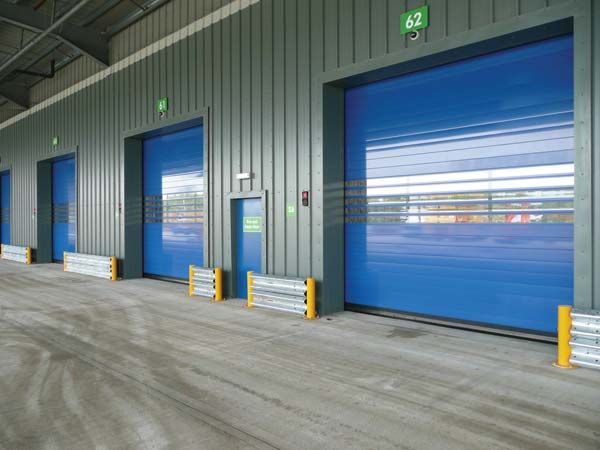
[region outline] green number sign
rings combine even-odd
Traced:
[[[287,215],[288,217],[292,217],[296,216],[296,208],[295,204],[288,204],[286,209]]]
[[[161,113],[165,113],[168,109],[168,98],[166,97],[162,97],[164,98],[160,98],[157,102],[157,112]]]
[[[400,26],[401,34],[404,34],[418,30],[426,28],[428,25],[428,6],[423,6],[423,7],[411,10],[401,15],[400,22]]]
[[[246,233],[257,232],[261,232],[262,230],[262,218],[260,217],[244,217],[243,220],[243,232]]]

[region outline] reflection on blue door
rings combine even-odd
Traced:
[[[196,127],[147,139],[143,145],[144,235],[144,274],[181,279],[187,279],[189,264],[203,266],[204,177],[203,164],[203,127]]]
[[[572,36],[565,36],[346,90],[346,155],[345,176],[346,302],[358,305],[545,332],[555,332],[557,304],[573,304],[573,197],[574,193],[573,68]]]
[[[252,198],[248,199],[234,200],[235,234],[235,270],[237,293],[237,298],[247,298],[247,272],[252,271],[252,272],[261,273],[262,261],[262,202],[260,198]]]
[[[11,199],[10,182],[10,173],[6,171],[1,173],[0,174],[0,243],[3,244],[9,245],[11,241],[10,218],[10,203]]]
[[[76,245],[76,192],[75,179],[76,181],[75,160],[72,156],[64,159],[57,160],[52,163],[52,236],[53,260],[58,261],[63,261],[63,252],[74,252]]]

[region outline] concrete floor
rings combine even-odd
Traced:
[[[550,366],[556,349],[550,345],[443,328],[347,312],[313,322],[282,314],[244,308],[238,300],[217,304],[186,296],[186,286],[144,279],[115,283],[62,272],[60,265],[25,266],[0,260],[0,448],[9,449],[349,449],[600,449],[600,372],[584,369],[565,371]]]

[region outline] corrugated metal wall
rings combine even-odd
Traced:
[[[113,64],[143,48],[205,16],[229,1],[201,0],[172,0],[111,38],[109,60]],[[31,103],[34,105],[50,97],[72,85],[102,70],[103,66],[87,56],[82,56],[58,72],[55,78],[43,80],[32,87],[30,96]]]
[[[520,14],[525,22],[529,13],[568,0],[430,0],[430,26],[416,43],[399,34],[399,16],[404,11],[424,4],[421,0],[263,0],[112,75],[91,86],[7,128],[0,130],[1,165],[12,165],[15,179],[14,244],[35,244],[35,160],[51,157],[51,137],[59,134],[62,148],[79,148],[80,186],[79,251],[123,256],[123,223],[116,209],[123,200],[123,132],[159,122],[154,103],[161,95],[170,97],[169,118],[206,107],[211,107],[211,245],[212,264],[221,265],[228,258],[230,242],[222,233],[227,229],[229,218],[223,213],[228,191],[269,190],[268,271],[301,276],[321,272],[310,264],[321,250],[317,236],[322,228],[322,210],[298,207],[297,217],[286,218],[285,207],[288,202],[298,203],[301,190],[311,189],[317,206],[322,193],[321,172],[311,150],[316,115],[313,80],[323,72],[416,46],[473,30],[479,30]],[[112,51],[114,61],[163,34],[230,2],[216,0],[201,2],[174,2],[115,38]],[[250,181],[236,181],[236,172],[253,171],[256,177]]]
[[[44,80],[33,86],[30,90],[30,99],[31,105],[37,104],[61,92],[80,81],[83,80],[100,71],[104,68],[100,63],[86,56],[83,56],[76,59],[63,69],[59,70],[53,78]]]

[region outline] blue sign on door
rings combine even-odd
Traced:
[[[262,269],[262,202],[260,198],[252,198],[248,199],[234,200],[235,224],[235,232],[236,236],[235,243],[235,273],[237,290],[236,294],[238,298],[247,298],[247,273],[250,271],[260,273]]]

